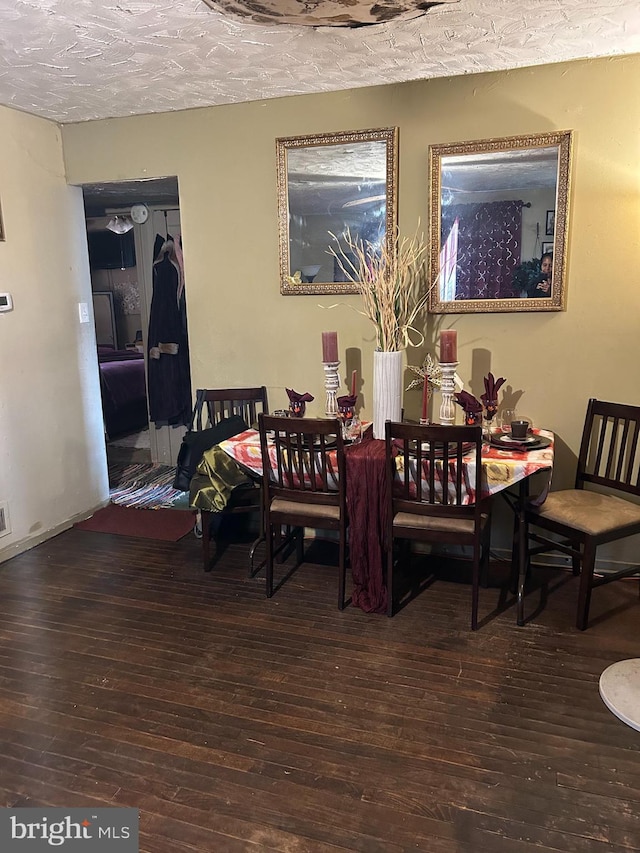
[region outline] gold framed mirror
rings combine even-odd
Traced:
[[[435,313],[564,311],[572,140],[572,131],[553,132],[429,146],[429,280],[431,284],[428,309]]]
[[[348,231],[353,237],[372,244],[393,240],[397,222],[398,128],[385,128],[276,139],[280,277],[280,288],[283,295],[358,293],[358,284],[349,280],[328,248],[338,249],[336,242]]]

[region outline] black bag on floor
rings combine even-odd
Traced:
[[[184,435],[177,459],[176,472],[173,488],[183,491],[189,491],[190,482],[205,451],[217,444],[249,428],[241,416],[236,415],[223,419],[212,427],[202,429],[202,414],[204,402],[204,392],[197,390],[196,395],[196,400],[189,429]]]

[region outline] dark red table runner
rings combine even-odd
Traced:
[[[368,428],[360,444],[350,446],[345,449],[347,489],[346,496],[349,521],[349,553],[354,586],[352,602],[366,612],[385,613],[387,605],[387,590],[385,582],[386,522],[388,511],[385,464],[385,441],[372,439],[372,429]]]

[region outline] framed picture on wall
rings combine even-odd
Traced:
[[[553,210],[547,210],[546,215],[546,235],[550,236],[554,235],[555,227],[555,209]]]
[[[548,253],[552,255],[554,246],[553,242],[542,242],[541,247],[541,254],[543,255]]]

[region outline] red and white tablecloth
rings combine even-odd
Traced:
[[[483,497],[493,495],[512,486],[540,470],[552,470],[554,456],[553,433],[545,430],[535,430],[536,433],[549,439],[552,443],[546,448],[526,452],[487,445],[483,447],[482,459],[483,475]],[[263,474],[263,467],[259,433],[255,430],[250,429],[220,443],[220,447],[239,464],[259,476]],[[475,460],[470,454],[465,460],[468,467],[467,476],[468,482],[475,483]],[[275,447],[270,458],[275,466]]]
[[[550,440],[549,446],[536,450],[523,451],[510,449],[503,449],[492,444],[484,445],[482,453],[483,483],[483,496],[493,495],[514,485],[540,470],[548,470],[551,476],[554,459],[554,433],[544,430],[533,430],[534,433]],[[470,462],[470,476],[475,473],[475,466]]]

